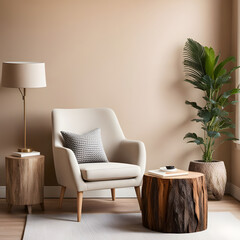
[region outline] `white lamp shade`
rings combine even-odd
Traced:
[[[3,62],[2,69],[2,78],[1,85],[2,87],[17,88],[37,88],[46,87],[45,63],[25,62]]]

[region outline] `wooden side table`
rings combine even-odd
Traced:
[[[207,229],[207,211],[208,207],[207,196],[207,191],[205,183],[205,176],[201,173],[193,172],[189,172],[189,174],[180,176],[162,178],[148,174],[145,174],[143,178],[142,197],[142,220],[144,226],[152,230],[169,233],[187,233],[201,231]]]
[[[32,212],[32,205],[39,204],[41,205],[42,210],[44,210],[44,163],[45,157],[41,155],[37,156],[32,156],[23,158],[11,156],[6,157],[5,161],[6,171],[6,197],[9,209],[10,211],[13,205],[22,205],[27,206],[28,210],[28,214]]]

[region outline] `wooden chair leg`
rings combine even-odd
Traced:
[[[44,202],[40,203],[40,205],[43,212],[45,209]]]
[[[115,188],[113,188],[111,189],[112,201],[115,201]]]
[[[62,206],[62,204],[64,196],[66,189],[66,188],[67,187],[63,186],[62,185],[61,190],[59,202],[59,208],[63,207]]]
[[[142,209],[142,205],[140,191],[140,186],[136,186],[138,187],[135,187],[135,190],[139,205],[141,211]]]
[[[80,222],[81,220],[82,206],[83,196],[83,192],[77,192],[77,222]]]
[[[32,214],[32,206],[31,205],[27,205],[28,210],[28,214]]]
[[[12,204],[8,204],[8,212],[11,212],[13,204],[12,206]]]

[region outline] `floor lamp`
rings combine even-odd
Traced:
[[[1,86],[3,87],[14,88],[18,88],[22,96],[23,102],[24,127],[24,147],[17,150],[20,152],[30,152],[33,150],[29,148],[27,148],[26,125],[26,92],[27,88],[37,88],[46,87],[45,63],[27,62],[3,62],[2,69],[2,77]]]

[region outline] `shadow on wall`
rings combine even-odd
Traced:
[[[17,151],[17,146],[20,147],[19,143],[23,143],[23,134],[21,130],[23,127],[22,122],[23,124],[22,113],[22,105],[20,100],[19,102],[19,97],[16,93],[15,89],[10,90],[5,88],[0,88],[0,100],[1,104],[0,123],[0,186],[5,185],[5,156],[10,155],[12,152]],[[17,107],[18,111],[15,111]]]
[[[149,137],[155,135],[155,138],[151,141],[152,143],[148,150],[157,154],[152,157],[157,160],[151,168],[158,168],[160,165],[173,164],[178,167],[187,169],[190,160],[199,159],[202,154],[200,148],[193,144],[189,145],[183,139],[183,138],[187,132],[194,131],[199,132],[200,127],[190,121],[195,116],[196,112],[188,106],[185,105],[185,101],[192,98],[194,92],[194,100],[196,101],[202,98],[201,92],[197,91],[191,87],[188,83],[184,82],[185,76],[184,78],[183,59],[182,55],[183,51],[183,46],[181,46],[172,54],[177,57],[171,58],[176,60],[174,64],[171,64],[173,68],[177,68],[177,72],[183,73],[179,77],[172,76],[170,70],[169,79],[164,80],[170,83],[163,90],[161,87],[159,96],[162,97],[162,93],[166,91],[164,101],[167,106],[163,113],[162,111],[160,117],[165,119],[161,122],[168,127],[159,127],[159,131],[149,133]],[[159,101],[163,101],[163,99],[159,99]]]
[[[43,155],[45,155],[45,185],[57,185],[54,167],[52,150],[51,121],[51,111],[45,113],[41,113],[37,112],[37,109],[27,109],[27,146],[32,148],[36,151],[38,151]],[[16,102],[18,109],[17,113],[10,105],[6,104],[9,109],[4,111],[5,113],[0,115],[0,156],[0,185],[5,185],[5,156],[9,155],[13,152],[17,151],[17,147],[23,147],[23,120],[22,103],[20,97],[13,91],[13,97],[16,97]],[[15,104],[15,100],[11,102]],[[11,96],[7,97],[10,98]]]
[[[29,143],[34,150],[42,152],[40,153],[44,155],[45,155],[45,185],[49,185],[51,186],[58,185],[56,179],[55,171],[54,166],[52,148],[52,141],[51,120],[51,113],[50,111],[47,115],[45,114],[41,114],[37,113],[33,114],[28,117],[28,134],[29,132],[28,141]]]

